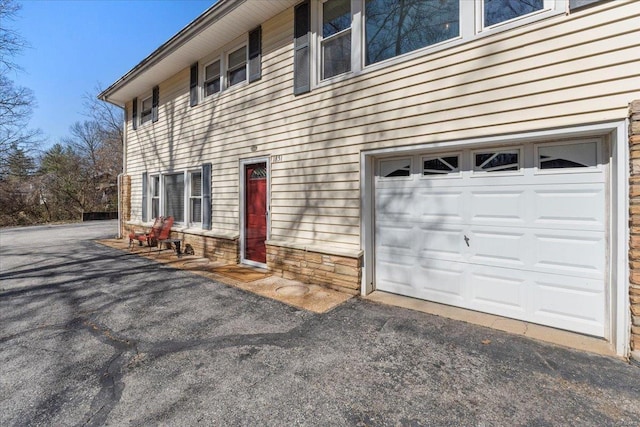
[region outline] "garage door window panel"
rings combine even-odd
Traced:
[[[422,157],[422,164],[423,167],[422,172],[423,177],[456,177],[460,176],[460,156],[456,154],[448,154],[432,157]]]
[[[594,141],[588,143],[553,145],[542,145],[537,147],[537,154],[538,168],[541,170],[554,170],[557,172],[564,169],[574,169],[578,168],[582,170],[586,168],[598,168],[598,143]]]
[[[411,176],[411,158],[404,158],[402,159],[396,159],[384,160],[380,161],[379,166],[379,176],[382,178],[406,178]]]
[[[473,153],[473,158],[474,172],[479,173],[512,172],[518,172],[521,168],[521,157],[520,150],[494,150],[496,151],[477,152]]]

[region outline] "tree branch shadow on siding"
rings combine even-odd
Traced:
[[[142,146],[142,156],[145,170],[150,173],[157,172],[163,173],[180,172],[187,170],[200,168],[204,162],[213,162],[212,178],[215,173],[216,159],[206,155],[207,149],[212,149],[215,145],[212,136],[214,131],[218,126],[215,120],[218,104],[216,100],[201,99],[197,105],[190,106],[188,88],[184,88],[168,99],[163,97],[163,91],[160,90],[159,121],[143,128],[144,133],[142,138],[145,142]],[[209,247],[206,238],[204,244],[204,253],[208,253]],[[213,192],[216,187],[212,185],[212,200],[214,196]],[[185,217],[185,224],[189,220]]]
[[[455,88],[455,98],[461,98],[469,94],[470,87],[468,78],[475,70],[471,69],[465,74],[448,73],[435,78],[433,73],[448,69],[444,65],[434,70],[426,55],[420,60],[421,64],[411,68],[396,67],[397,78],[389,77],[387,82],[400,83],[407,80],[407,85],[398,85],[396,89],[389,89],[385,83],[372,88],[370,77],[366,75],[352,78],[335,84],[333,89],[319,88],[291,100],[308,100],[307,105],[313,105],[313,113],[304,110],[288,109],[298,115],[288,117],[290,123],[294,125],[305,121],[306,134],[299,139],[303,143],[295,146],[299,151],[288,151],[285,155],[306,161],[316,169],[316,179],[303,179],[306,188],[296,191],[296,196],[305,202],[298,206],[288,205],[297,209],[291,222],[289,233],[294,236],[301,231],[310,230],[312,240],[324,234],[317,221],[309,221],[309,217],[323,216],[333,209],[339,217],[347,206],[348,200],[353,200],[358,207],[358,218],[366,214],[374,215],[373,221],[375,225],[375,210],[360,205],[360,159],[342,162],[334,160],[346,156],[359,156],[362,150],[386,148],[410,149],[412,145],[446,141],[446,134],[456,131],[456,124],[470,128],[483,126],[473,117],[458,117],[450,107],[457,101],[437,95],[447,89]],[[428,230],[441,228],[444,224],[443,218],[433,217],[424,225],[425,239],[429,239]],[[394,209],[384,201],[375,200],[375,193],[372,198],[377,210],[389,211]],[[399,122],[408,118],[425,119],[418,124],[409,126]],[[294,167],[287,175],[292,179],[309,177],[302,172],[298,176]],[[336,197],[314,197],[317,191],[335,192]],[[337,166],[341,170],[338,182],[331,179],[332,172]],[[451,118],[435,120],[436,114],[445,114],[451,110]],[[356,182],[356,187],[341,187],[333,183]],[[351,188],[355,197],[344,196],[342,188]],[[316,140],[315,154],[304,149]],[[365,100],[364,104],[356,109],[350,107],[355,102]],[[418,255],[424,248],[423,240],[415,250]],[[413,173],[420,175],[421,165],[415,165]],[[483,58],[492,53],[482,52],[477,57]],[[276,233],[286,234],[287,230],[275,229]],[[436,102],[448,100],[447,107]],[[371,231],[358,229],[358,235]],[[428,261],[425,257],[423,266],[428,267]],[[446,86],[439,85],[439,81],[446,81]],[[274,206],[274,218],[278,213]],[[348,149],[351,144],[355,145],[354,149]],[[389,104],[396,100],[396,106]],[[372,131],[371,124],[377,128]]]

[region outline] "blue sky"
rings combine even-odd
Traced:
[[[215,0],[138,0],[134,1],[62,0],[27,0],[18,2],[22,7],[15,21],[9,24],[31,45],[15,60],[25,71],[9,76],[18,85],[28,87],[34,92],[37,102],[29,127],[41,129],[46,139],[43,148],[49,147],[68,134],[68,128],[75,122],[87,119],[83,115],[83,94],[93,91],[98,83],[106,88],[213,4]]]

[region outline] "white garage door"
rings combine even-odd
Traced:
[[[603,142],[598,139],[558,143],[530,144],[511,147],[468,149],[443,153],[405,156],[378,160],[376,169],[375,216],[375,281],[377,289],[602,337],[605,333],[606,290],[606,172],[602,160]]]

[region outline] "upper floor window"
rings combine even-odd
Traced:
[[[483,21],[484,27],[488,27],[542,10],[544,7],[544,0],[483,0]]]
[[[200,100],[225,91],[227,89],[245,82],[251,83],[260,80],[262,76],[262,27],[258,26],[246,34],[234,40],[226,46],[221,46],[219,50],[213,51],[200,62],[193,63],[190,68],[190,107],[196,106]]]
[[[459,36],[459,26],[460,8],[459,0],[406,0],[402,1],[394,0],[366,0],[364,9],[365,25],[365,65],[372,64]]]
[[[143,124],[152,120],[152,108],[153,104],[151,95],[149,97],[142,100],[141,106],[140,123]]]
[[[555,15],[563,14],[566,0],[306,0],[295,7],[294,38],[294,94],[301,94],[328,80],[363,71],[370,67],[375,70],[384,62],[400,62],[402,56],[433,51],[466,42],[493,32],[503,31]]]
[[[205,74],[204,79],[205,79],[204,84],[205,97],[216,93],[220,92],[221,88],[220,64],[220,60],[216,60],[205,67],[204,74]]]
[[[320,43],[322,68],[322,79],[326,79],[341,74],[351,71],[351,0],[327,0],[322,5],[322,29],[321,31],[322,39]]]
[[[228,54],[227,86],[229,87],[246,81],[247,77],[247,50],[246,46],[242,46],[242,47]]]

